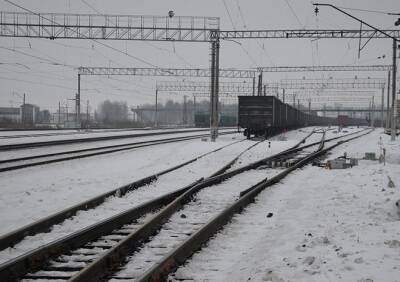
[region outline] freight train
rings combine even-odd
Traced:
[[[239,127],[244,128],[244,135],[250,138],[251,135],[268,137],[287,129],[297,128],[307,126],[321,126],[338,125],[338,118],[324,117],[305,113],[289,105],[284,103],[274,96],[239,96],[238,125]],[[367,125],[367,121],[363,119],[359,119],[347,118],[347,125]]]

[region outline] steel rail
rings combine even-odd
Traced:
[[[119,139],[134,138],[152,136],[158,135],[173,134],[191,133],[196,132],[207,131],[207,129],[198,129],[194,130],[179,131],[165,132],[142,133],[138,134],[129,134],[109,136],[104,136],[85,138],[81,138],[62,140],[45,141],[39,142],[22,143],[16,144],[0,145],[0,151],[10,150],[31,148],[47,146],[64,145],[68,144],[83,143],[91,142],[104,141]]]
[[[244,172],[259,167],[267,161],[275,159],[284,155],[289,155],[315,145],[320,145],[321,141],[298,148],[286,150],[257,162],[251,164],[223,174],[207,179],[199,184],[194,186],[178,197],[137,230],[129,235],[124,239],[110,249],[102,256],[98,258],[86,267],[78,272],[68,280],[71,281],[98,281],[104,278],[105,274],[120,266],[123,262],[125,257],[139,249],[143,243],[149,240],[151,236],[154,236],[168,220],[172,215],[181,209],[189,202],[193,199],[194,195],[204,188],[215,185]]]
[[[108,251],[104,256],[93,262],[90,266],[79,272],[69,280],[72,281],[97,281],[97,279],[101,279],[103,271],[108,268],[118,266],[125,256],[131,252],[133,252],[142,244],[140,243],[149,239],[147,238],[155,233],[160,227],[175,211],[180,209],[186,202],[190,202],[194,194],[203,188],[204,182],[203,182],[193,187],[175,200],[161,212],[157,214],[154,218],[123,241]],[[234,175],[250,169],[258,167],[270,159],[281,155],[303,150],[305,148],[321,144],[321,142],[316,142],[297,149],[290,149],[273,156],[236,170],[219,176],[215,179],[211,179],[207,180],[212,182],[208,186],[219,183]],[[343,136],[330,139],[331,140],[344,137]],[[352,133],[348,135],[356,134],[357,133]]]
[[[209,136],[209,134],[203,134],[201,135],[187,136],[171,138],[139,142],[126,144],[121,144],[101,147],[97,148],[93,148],[85,149],[63,152],[40,155],[11,159],[0,161],[0,165],[4,163],[17,162],[36,159],[52,157],[61,155],[72,154],[81,153],[79,152],[101,151],[86,154],[76,155],[53,159],[11,166],[4,167],[0,167],[0,172],[10,171],[35,166],[42,165],[70,160],[78,159],[123,151],[150,146],[165,144],[190,140]],[[221,132],[220,135],[224,135],[229,134],[236,133],[236,131],[231,132]]]
[[[40,220],[22,227],[0,236],[0,251],[8,247],[11,247],[22,240],[27,236],[32,236],[36,234],[46,232],[53,226],[60,223],[66,219],[71,217],[81,210],[88,210],[96,207],[103,203],[109,197],[116,195],[122,196],[129,192],[149,184],[158,179],[158,177],[178,169],[194,162],[201,158],[218,151],[241,141],[235,141],[203,154],[177,165],[151,175],[138,180],[89,199],[48,216]]]
[[[53,247],[52,243],[31,252],[27,254],[21,256],[0,266],[0,277],[11,277],[11,279],[16,279],[22,276],[32,269],[37,268],[36,262],[41,261],[43,262],[50,257],[56,256],[55,252],[51,255],[47,252]],[[214,176],[205,181],[193,186],[191,189],[200,185],[204,185],[204,182],[213,181],[222,181],[227,178],[231,177],[231,175],[239,173],[249,169],[254,168],[263,164],[272,157],[268,157],[249,165],[232,171],[227,173],[222,174],[222,178],[219,176]],[[307,138],[313,133],[311,133],[293,147],[276,155],[294,153],[315,145],[320,142],[317,142],[298,148],[299,145],[305,142],[306,138]],[[74,244],[72,241],[67,241],[63,240],[58,242],[52,242],[57,245],[58,244],[67,245]],[[225,166],[224,170],[228,169],[232,165],[232,161]],[[344,137],[342,136],[329,139],[331,140]],[[46,251],[42,248],[47,248],[47,251]],[[76,240],[71,238],[68,240]],[[355,132],[350,134],[356,134]],[[182,193],[185,191],[181,191]]]
[[[5,263],[0,266],[0,277],[11,280],[18,279],[33,269],[40,267],[46,261],[50,258],[57,256],[70,250],[78,248],[89,241],[94,240],[124,225],[137,219],[145,214],[165,206],[191,188],[202,183],[203,177],[190,185],[154,199],[104,220],[65,237],[54,241],[44,246],[31,251]],[[213,174],[210,178],[216,178],[218,174],[223,173],[231,167],[239,158],[242,154],[262,142],[260,141],[247,148],[238,155],[235,158]],[[215,150],[221,150],[225,147],[242,141],[238,141]]]
[[[148,128],[144,128],[114,129],[104,130],[92,131],[90,128],[89,130],[83,129],[65,129],[66,130],[76,130],[76,132],[62,132],[64,129],[37,129],[35,130],[49,131],[51,132],[43,133],[36,133],[15,135],[2,135],[1,134],[0,139],[12,139],[16,138],[35,137],[59,136],[72,135],[98,134],[99,134],[128,131],[144,131],[155,130],[154,128],[150,128],[146,127]],[[8,131],[34,131],[35,129],[26,129],[20,130],[16,129],[12,130],[11,129]],[[0,132],[4,132],[8,130],[2,129],[4,130],[0,129]],[[56,132],[57,130],[61,131],[60,132]],[[163,130],[161,129],[155,129],[158,130]]]
[[[135,281],[164,281],[172,271],[173,272],[179,265],[181,265],[191,256],[203,246],[215,234],[227,224],[235,214],[241,213],[246,206],[254,202],[257,195],[265,189],[279,182],[280,181],[293,171],[309,163],[316,158],[321,156],[339,145],[361,137],[371,132],[372,130],[368,132],[343,141],[339,141],[335,144],[329,147],[324,149],[321,147],[317,150],[295,164],[270,179],[266,179],[253,186],[244,193],[242,192],[240,198],[230,206],[213,218],[206,224],[193,234],[186,240],[158,262],[138,279]]]

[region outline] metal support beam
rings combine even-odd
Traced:
[[[390,95],[391,77],[391,73],[392,72],[388,71],[388,75],[387,92],[387,104],[386,121],[386,128],[389,128],[390,124],[390,119],[391,115],[390,108]]]
[[[374,30],[330,30],[324,29],[326,30],[243,30],[223,31],[219,31],[219,35],[221,39],[258,39],[258,38],[262,39],[273,38],[277,39],[281,38],[292,39],[305,39],[303,38],[312,39],[346,39],[353,38],[351,39],[368,38],[388,38],[384,34],[378,33]],[[386,33],[394,37],[400,37],[400,30],[382,30]]]
[[[155,111],[154,126],[156,129],[158,126],[158,89],[156,89],[155,96]]]
[[[394,141],[396,136],[396,121],[395,114],[396,100],[396,60],[397,44],[396,40],[393,39],[393,59],[392,74],[393,72],[392,79],[392,106],[391,125],[391,141]]]
[[[175,16],[171,18],[166,16],[146,16],[82,14],[40,13],[32,13],[0,12],[0,36],[17,37],[23,37],[57,39],[75,39],[130,40],[153,41],[184,41],[209,42],[211,37],[211,33],[218,33],[219,27],[219,18],[215,17],[183,17]]]
[[[78,73],[82,75],[103,75],[110,76],[115,75],[120,76],[124,75],[133,76],[162,76],[185,77],[211,77],[211,69],[191,69],[169,68],[137,68],[133,67],[127,68],[119,67],[121,68],[113,67],[94,67],[82,66],[78,68]],[[257,71],[253,70],[227,69],[219,69],[219,76],[225,78],[251,78],[256,77]]]
[[[81,92],[80,94],[81,86],[81,76],[82,75],[78,74],[78,92],[76,96],[76,121],[78,125],[78,127],[81,127],[80,118],[80,108]]]
[[[258,76],[258,83],[257,88],[258,92],[257,94],[258,96],[262,96],[262,88],[263,90],[262,81],[262,72],[260,72],[260,74]],[[264,89],[266,89],[265,86]]]
[[[381,101],[381,127],[384,128],[384,96],[385,88],[382,88]]]
[[[218,106],[219,78],[218,74],[219,70],[219,40],[214,40],[216,41],[211,42],[211,83],[210,88],[211,86],[210,97],[210,129],[211,141],[214,142],[218,135]]]
[[[382,79],[370,78],[365,79],[361,78],[355,79],[288,79],[282,80],[277,83],[267,83],[267,88],[274,88],[278,87],[288,89],[348,89],[353,88],[376,89],[380,89],[385,86],[385,80]]]
[[[348,66],[334,66],[279,66],[261,67],[257,68],[258,71],[265,72],[311,72],[330,71],[328,72],[335,71],[358,71],[356,72],[365,71],[387,71],[392,69],[392,65],[368,65],[356,66],[352,65]]]

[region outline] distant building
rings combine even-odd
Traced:
[[[39,113],[39,115],[36,121],[36,123],[47,124],[49,124],[51,119],[51,115],[49,111],[50,110],[41,110]]]
[[[21,106],[21,119],[23,124],[30,124],[32,125],[38,122],[39,117],[40,109],[38,106],[31,104],[25,104]]]
[[[3,122],[12,122],[16,123],[21,121],[21,110],[20,108],[8,107],[0,107],[0,121]]]

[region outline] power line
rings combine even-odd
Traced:
[[[304,26],[301,22],[299,18],[292,7],[288,1],[289,0],[285,0],[285,1],[287,5],[291,11],[292,13],[295,17],[297,21],[302,28],[303,30],[304,28]]]
[[[174,53],[178,58],[179,59],[186,64],[192,67],[195,67],[187,61],[187,60],[182,57],[177,53],[174,50],[174,52],[171,51],[167,49],[157,47],[152,44],[148,42],[143,42],[146,44],[156,49],[164,51],[171,53]],[[87,2],[88,1],[82,0],[81,0],[82,2],[98,14],[101,15],[103,15],[103,13],[102,13],[92,5]],[[107,20],[109,20],[108,17]],[[174,42],[171,43],[174,44]],[[175,48],[173,49],[175,50]]]
[[[154,67],[159,67],[149,62],[138,57],[132,55],[126,52],[120,50],[110,45],[101,42],[95,39],[88,38],[86,35],[82,34],[78,31],[67,27],[67,29],[68,29],[78,34],[78,35],[93,41],[100,45],[104,46],[117,52],[123,54],[136,60],[151,66]],[[52,20],[47,18],[40,14],[28,9],[23,7],[8,0],[3,0],[10,4],[30,13],[38,16],[39,17],[59,26],[61,26],[62,25]]]
[[[392,13],[393,12],[388,12],[376,10],[372,10],[364,9],[355,8],[345,7],[337,6],[337,7],[342,9],[349,10],[365,12],[371,13],[382,14],[388,15]]]
[[[233,21],[230,13],[226,3],[225,0],[222,0],[224,7],[232,26],[235,31],[236,29],[235,25]],[[246,49],[244,48],[242,44],[238,44],[242,47],[241,48],[246,54],[252,62],[254,66],[255,66],[259,65],[257,63],[252,57]]]
[[[49,59],[45,58],[30,54],[26,53],[22,51],[17,50],[2,46],[0,46],[1,49],[3,49],[17,53],[30,57],[43,61],[47,61],[47,63],[49,63],[53,65],[66,66],[64,67],[76,68],[76,66],[66,64],[53,61]]]
[[[256,42],[260,49],[264,52],[268,59],[272,64],[272,65],[276,66],[276,65],[266,50],[265,49],[263,44],[262,47],[259,39],[257,39]],[[239,1],[240,0],[236,0],[236,4],[239,11],[239,14],[242,22],[245,29],[247,28],[247,25],[244,18],[244,15],[240,6]]]

